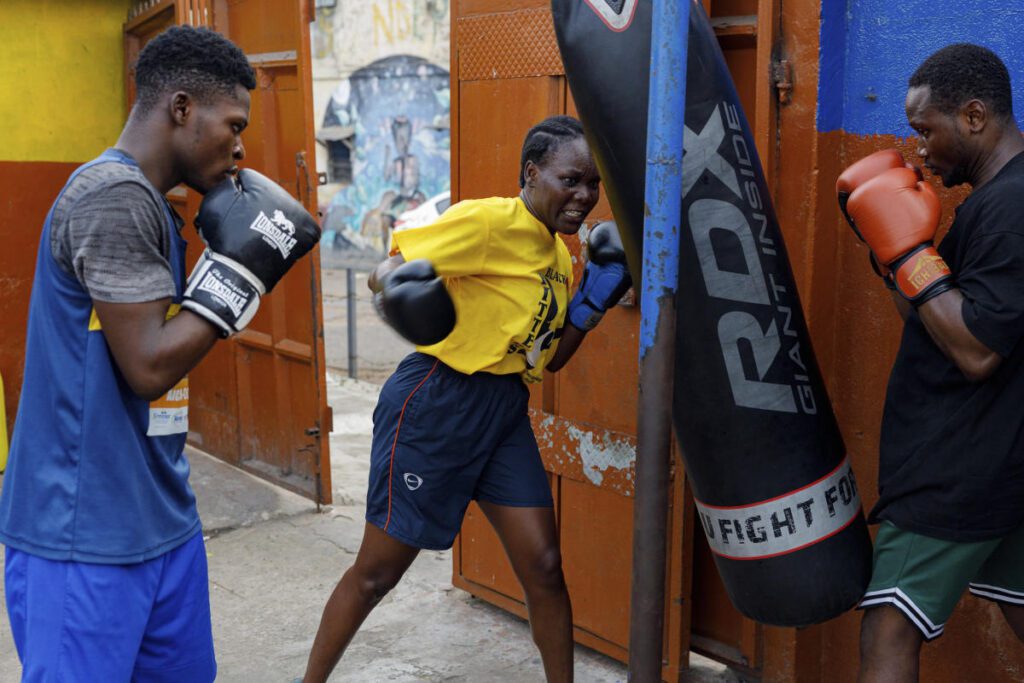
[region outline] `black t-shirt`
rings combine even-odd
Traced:
[[[901,528],[941,539],[968,542],[999,537],[1024,523],[1024,344],[1020,343],[1024,330],[1024,152],[1009,161],[993,179],[974,192],[958,207],[953,225],[937,249],[951,269],[964,298],[962,312],[967,327],[976,338],[1004,359],[992,376],[982,383],[971,383],[934,343],[915,310],[907,318],[899,351],[889,381],[882,423],[879,480],[880,500],[870,515],[872,521],[887,520]]]

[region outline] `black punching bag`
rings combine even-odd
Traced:
[[[700,2],[692,2],[689,26],[680,237],[673,420],[704,532],[731,600],[742,614],[769,625],[800,626],[823,622],[853,607],[862,596],[870,578],[871,550],[856,484],[812,350],[784,244],[749,128],[717,41]],[[635,280],[641,275],[648,85],[650,64],[651,0],[553,0],[554,23],[569,84],[602,176]]]

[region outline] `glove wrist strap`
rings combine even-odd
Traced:
[[[592,330],[600,322],[604,315],[605,310],[600,310],[588,301],[582,290],[577,290],[569,304],[566,317],[568,323],[580,330],[586,332]]]
[[[915,306],[919,305],[954,286],[952,271],[930,242],[920,245],[890,265],[891,275],[897,291]]]
[[[189,278],[182,306],[199,315],[217,327],[222,337],[227,337],[244,329],[256,314],[263,289],[259,281],[248,269],[234,261],[207,250],[201,256]]]

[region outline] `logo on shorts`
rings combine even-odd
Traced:
[[[423,480],[420,476],[412,473],[404,473],[404,480],[406,485],[409,490],[414,491],[421,487]]]

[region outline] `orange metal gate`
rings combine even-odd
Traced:
[[[711,17],[754,134],[787,247],[819,362],[868,508],[876,499],[878,437],[885,383],[898,345],[901,322],[864,262],[864,252],[849,237],[834,200],[834,182],[844,165],[893,142],[849,137],[840,131],[818,135],[815,124],[821,0],[701,0]],[[632,534],[632,449],[635,444],[638,311],[619,307],[590,335],[577,357],[532,396],[534,423],[555,496],[565,568],[574,605],[577,641],[626,661]],[[545,115],[573,111],[556,46],[548,6],[544,0],[458,0],[452,12],[452,187],[455,198],[514,194],[519,144],[528,126]],[[692,505],[677,458],[671,493],[663,679],[680,680],[690,648],[764,681],[854,681],[857,675],[860,614],[852,611],[828,622],[801,630],[762,626],[740,616],[729,602],[702,534],[693,532]],[[940,645],[923,648],[922,680],[1021,681],[1024,653],[995,606],[966,597],[957,608]],[[471,509],[455,549],[454,584],[517,614],[525,616],[522,595],[498,541],[478,510]],[[591,218],[609,218],[608,206],[602,202]],[[957,198],[945,197],[946,216],[951,214]],[[902,150],[913,157],[910,142]]]
[[[627,658],[632,547],[632,504],[636,430],[639,310],[622,305],[611,311],[566,368],[547,379],[531,398],[533,422],[554,493],[566,578],[573,599],[576,640],[623,661]],[[519,147],[528,127],[548,114],[574,113],[555,39],[547,1],[463,0],[452,8],[452,187],[455,198],[515,195]],[[677,681],[682,675],[691,647],[757,676],[762,665],[762,629],[740,616],[729,603],[702,535],[693,533],[692,501],[677,457],[671,489],[663,678]],[[778,101],[772,75],[773,42],[779,18],[777,1],[712,0],[705,2],[762,152],[769,184],[773,185]],[[478,508],[471,507],[455,549],[454,584],[524,617],[523,596],[496,537]],[[590,219],[612,218],[608,204],[602,200]],[[572,254],[579,256],[578,241],[567,239]]]
[[[326,401],[320,279],[319,248],[297,264],[264,301],[250,326],[231,340],[217,344],[190,376],[190,443],[233,464],[322,503],[331,502],[329,451],[326,437],[331,430],[331,413]],[[148,3],[124,26],[129,107],[133,97],[131,68],[145,42],[171,24],[207,25],[231,38],[245,52],[257,74],[257,88],[253,91],[249,126],[243,136],[247,156],[241,165],[254,168],[281,184],[315,213],[315,164],[308,23],[314,19],[311,1],[295,0],[162,0]],[[182,215],[191,220],[199,207],[199,196],[180,187],[168,194]],[[193,264],[204,246],[194,234],[189,238],[188,263]]]

